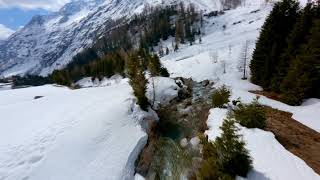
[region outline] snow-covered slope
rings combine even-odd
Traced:
[[[14,30],[11,29],[1,24],[0,25],[0,44],[1,44],[3,40],[7,39],[8,37],[14,33]]]
[[[159,120],[154,111],[144,112],[135,104],[136,100],[133,96],[132,89],[128,83],[128,79],[120,79],[120,76],[115,76],[109,79],[105,79],[91,88],[85,88],[77,90],[71,90],[65,87],[50,85],[20,89],[0,89],[0,180],[121,180],[132,180],[134,176],[134,163],[147,141],[146,129],[151,122]],[[156,83],[157,100],[171,100],[178,95],[178,88],[173,79],[158,77],[154,79]],[[90,78],[85,78],[78,83],[87,86]],[[150,86],[147,94],[152,94],[153,90]]]
[[[285,180],[283,179],[298,180],[306,179],[311,180],[319,180],[320,176],[313,171],[305,162],[293,154],[288,151],[277,141],[272,133],[268,132],[258,129],[249,129],[242,127],[240,133],[241,133],[252,158],[253,158],[253,165],[254,169],[249,173],[246,179],[251,180]],[[221,131],[219,128],[222,124],[227,115],[227,109],[222,109],[216,108],[211,110],[209,115],[208,122],[209,129],[206,133],[208,134],[210,140],[214,140],[216,137],[220,136]],[[240,180],[243,178],[237,178]]]
[[[61,180],[103,180],[107,179],[114,180],[133,177],[133,163],[140,150],[146,143],[146,134],[141,128],[139,122],[143,117],[154,115],[144,113],[135,106],[132,100],[132,91],[127,81],[123,80],[117,84],[105,87],[74,90],[62,87],[57,87],[50,85],[38,87],[14,90],[5,90],[0,92],[0,112],[1,116],[0,137],[0,180],[44,180],[48,179]],[[44,96],[36,100],[35,96]]]
[[[158,0],[82,0],[78,1],[73,1],[65,6],[59,11],[49,15],[41,16],[35,16],[25,27],[14,34],[5,42],[0,44],[0,73],[7,76],[14,74],[32,73],[46,75],[55,69],[60,68],[69,62],[73,56],[83,49],[90,46],[102,32],[117,25],[112,21],[124,17],[129,17],[135,13],[139,13],[147,3],[151,5],[177,3],[177,0],[168,0],[164,1]],[[212,10],[220,7],[219,0],[189,0],[185,2],[194,2],[198,7]]]
[[[241,81],[242,73],[240,69],[241,64],[241,56],[243,47],[246,41],[249,43],[249,53],[252,54],[261,26],[272,8],[272,4],[267,4],[259,0],[248,0],[245,5],[234,10],[227,11],[224,15],[214,18],[205,19],[208,21],[204,36],[201,44],[198,43],[192,46],[186,46],[181,48],[178,52],[172,53],[162,58],[162,62],[168,69],[172,76],[177,77],[191,77],[198,81],[209,79],[213,80],[218,85],[226,84],[236,90],[233,95],[234,98],[242,97],[242,101],[249,102],[256,96],[248,91],[253,90],[261,90],[261,88],[247,81]],[[281,110],[293,113],[293,118],[313,129],[320,132],[320,124],[318,120],[319,112],[314,110],[320,107],[320,100],[311,100],[298,107],[288,105],[263,97],[261,97],[261,103],[274,107]],[[218,61],[215,63],[211,56],[213,51],[218,57]],[[248,77],[250,74],[248,64],[246,68]],[[223,73],[223,67],[225,63],[226,74]],[[224,24],[227,29],[222,29]]]
[[[245,5],[234,10],[227,11],[224,15],[207,19],[205,34],[202,38],[202,43],[197,42],[194,46],[182,46],[177,52],[173,52],[161,59],[163,64],[167,67],[172,77],[190,77],[198,81],[209,79],[215,82],[215,87],[219,87],[225,84],[232,90],[232,95],[231,99],[235,100],[240,97],[243,102],[248,103],[252,101],[256,95],[248,91],[253,90],[261,90],[261,88],[251,83],[247,80],[242,80],[242,71],[240,70],[242,49],[246,41],[248,41],[250,54],[252,53],[261,27],[266,17],[272,8],[272,4],[267,4],[258,0],[248,0]],[[243,136],[250,154],[253,159],[253,165],[254,169],[250,172],[247,179],[254,180],[269,179],[273,180],[292,179],[302,179],[319,180],[320,176],[313,171],[304,161],[288,151],[277,141],[272,133],[256,129],[251,129],[241,128],[240,132]],[[293,113],[293,118],[316,131],[320,132],[319,111],[320,103],[320,99],[309,99],[300,106],[290,106],[280,102],[262,96],[259,100],[260,103],[274,108]],[[223,120],[226,116],[226,110],[222,109],[212,109],[207,123],[210,129],[207,132],[210,140],[214,140],[220,133],[219,127],[222,125]],[[217,62],[214,62],[213,54],[217,54],[218,58]],[[170,48],[170,41],[166,43]],[[227,73],[224,73],[224,65]],[[226,28],[222,28],[225,24]],[[250,67],[246,67],[248,71]]]

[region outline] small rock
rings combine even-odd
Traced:
[[[210,82],[209,80],[205,80],[201,82],[202,86],[206,87],[207,86],[211,83]]]
[[[199,137],[195,137],[190,140],[190,144],[193,146],[191,147],[195,149],[199,146],[200,142],[200,138]]]
[[[43,96],[35,96],[34,99],[38,99],[43,98]]]
[[[180,142],[181,147],[187,147],[188,143],[188,140],[185,138],[183,138]]]

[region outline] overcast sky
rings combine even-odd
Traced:
[[[15,31],[26,24],[34,15],[51,13],[50,12],[59,10],[63,5],[71,1],[72,0],[0,0],[0,41],[6,38]]]

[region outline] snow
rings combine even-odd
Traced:
[[[146,143],[147,137],[141,126],[144,119],[156,119],[155,114],[143,112],[135,104],[131,88],[125,78],[120,83],[108,86],[75,90],[51,85],[21,89],[0,91],[0,112],[1,116],[0,137],[0,179],[5,180],[30,179],[34,180],[55,179],[63,180],[96,179],[130,179],[134,177],[133,164],[139,153]],[[36,100],[35,96],[43,96]]]
[[[153,77],[148,79],[149,82],[147,87],[147,91],[146,95],[149,100],[151,103],[152,104],[154,98],[155,100],[154,107],[157,108],[160,104],[162,105],[166,105],[170,103],[170,101],[178,96],[179,87],[176,83],[174,79],[163,77]],[[154,96],[154,92],[155,94],[155,99]]]
[[[165,105],[169,104],[171,100],[172,100],[178,96],[178,92],[180,88],[176,83],[174,79],[163,77],[146,77],[148,78],[148,82],[146,95],[149,100],[150,103],[153,104],[153,100],[155,100],[154,104],[154,108],[156,108],[160,106],[161,105]],[[93,79],[92,77],[87,77],[80,80],[75,83],[77,85],[81,87],[82,88],[99,87],[110,86],[117,84],[118,84],[122,81],[123,77],[120,75],[115,75],[109,78],[103,78],[100,82],[98,78]],[[155,93],[155,99],[154,96],[154,91]]]
[[[11,35],[14,33],[14,30],[11,29],[2,24],[0,24],[0,40],[5,40]]]
[[[137,173],[135,176],[135,180],[145,180],[145,178],[144,178],[140,175]]]
[[[250,155],[253,160],[253,165],[254,169],[250,171],[246,179],[251,180],[265,180],[269,179],[274,180],[281,180],[285,179],[296,180],[306,179],[311,180],[315,180],[320,179],[320,176],[313,171],[305,162],[293,154],[288,151],[277,141],[272,133],[268,132],[258,129],[249,129],[242,127],[241,128],[239,133],[243,135],[243,139],[246,143],[246,147],[249,151]],[[208,122],[209,129],[206,133],[211,141],[212,140],[221,135],[221,131],[219,128],[222,124],[224,119],[227,115],[227,111],[228,110],[224,109],[215,108],[210,110],[210,114],[208,118]],[[245,179],[243,178],[237,178],[240,179]]]
[[[11,89],[12,86],[11,83],[0,83],[0,91],[7,90]]]
[[[83,88],[94,87],[110,86],[116,84],[120,83],[123,78],[121,75],[115,75],[109,78],[104,77],[101,81],[97,78],[93,79],[94,78],[90,77],[83,78],[75,83],[77,85]]]

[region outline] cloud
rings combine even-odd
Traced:
[[[0,25],[0,40],[4,40],[6,39],[15,32],[15,31],[1,24]]]
[[[71,1],[72,0],[0,0],[0,8],[19,8],[28,10],[33,9],[44,9],[50,11],[55,11],[57,10],[67,3]]]

